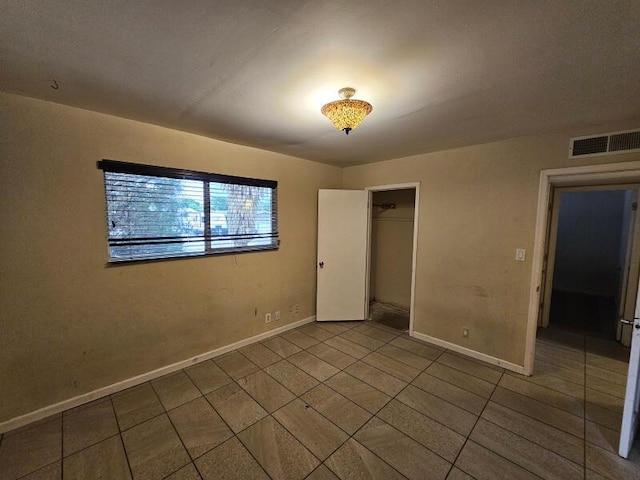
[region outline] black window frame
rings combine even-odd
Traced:
[[[278,226],[278,181],[261,179],[182,169],[104,159],[97,162],[97,168],[103,171],[104,179],[108,249],[108,265],[169,260],[188,258],[278,250],[280,245]],[[171,237],[127,238],[113,238],[109,235],[110,231],[109,188],[107,173],[128,174],[137,176],[166,178],[184,180],[191,180],[203,182],[203,195],[204,235],[200,235],[204,244],[204,251],[192,252],[166,253],[155,256],[147,256],[135,258],[113,257],[111,248],[134,245],[138,246],[185,242],[188,236]],[[271,240],[269,244],[257,245],[248,245],[219,248],[213,248],[213,242],[220,240],[220,235],[212,233],[211,224],[211,210],[210,183],[267,188],[271,189],[271,230],[269,234],[253,235],[249,234],[223,235],[228,242],[238,238],[257,237]]]

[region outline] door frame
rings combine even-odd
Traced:
[[[640,161],[630,161],[621,163],[607,164],[600,164],[542,170],[540,175],[536,221],[534,240],[528,314],[524,364],[524,374],[528,376],[533,374],[535,352],[536,332],[540,312],[544,259],[550,217],[551,213],[549,207],[554,189],[560,187],[640,183]]]
[[[411,281],[410,304],[409,336],[413,336],[415,316],[415,296],[416,274],[419,215],[420,182],[412,182],[408,183],[372,186],[364,188],[368,192],[369,200],[368,217],[367,256],[365,298],[365,309],[366,318],[369,318],[370,281],[371,269],[371,239],[372,223],[371,219],[372,215],[372,200],[374,192],[413,189],[415,190],[414,207],[413,236]]]

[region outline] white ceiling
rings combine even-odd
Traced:
[[[67,104],[336,165],[358,164],[571,127],[576,129],[613,123],[640,121],[640,0],[585,0],[353,0],[349,1],[307,0],[0,0],[0,90]],[[373,113],[348,136],[334,129],[320,113],[321,104],[337,99],[337,90],[348,85],[357,89],[356,96],[373,104]]]

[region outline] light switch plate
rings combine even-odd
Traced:
[[[518,248],[516,251],[515,259],[518,261],[520,261],[524,262],[526,257],[526,253],[525,249]]]

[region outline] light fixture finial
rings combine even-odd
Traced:
[[[372,110],[372,106],[367,102],[360,100],[354,100],[350,99],[355,95],[355,89],[346,86],[338,91],[341,100],[334,101],[326,104],[322,107],[321,111],[331,122],[336,129],[344,131],[348,135],[351,130],[357,127]]]

